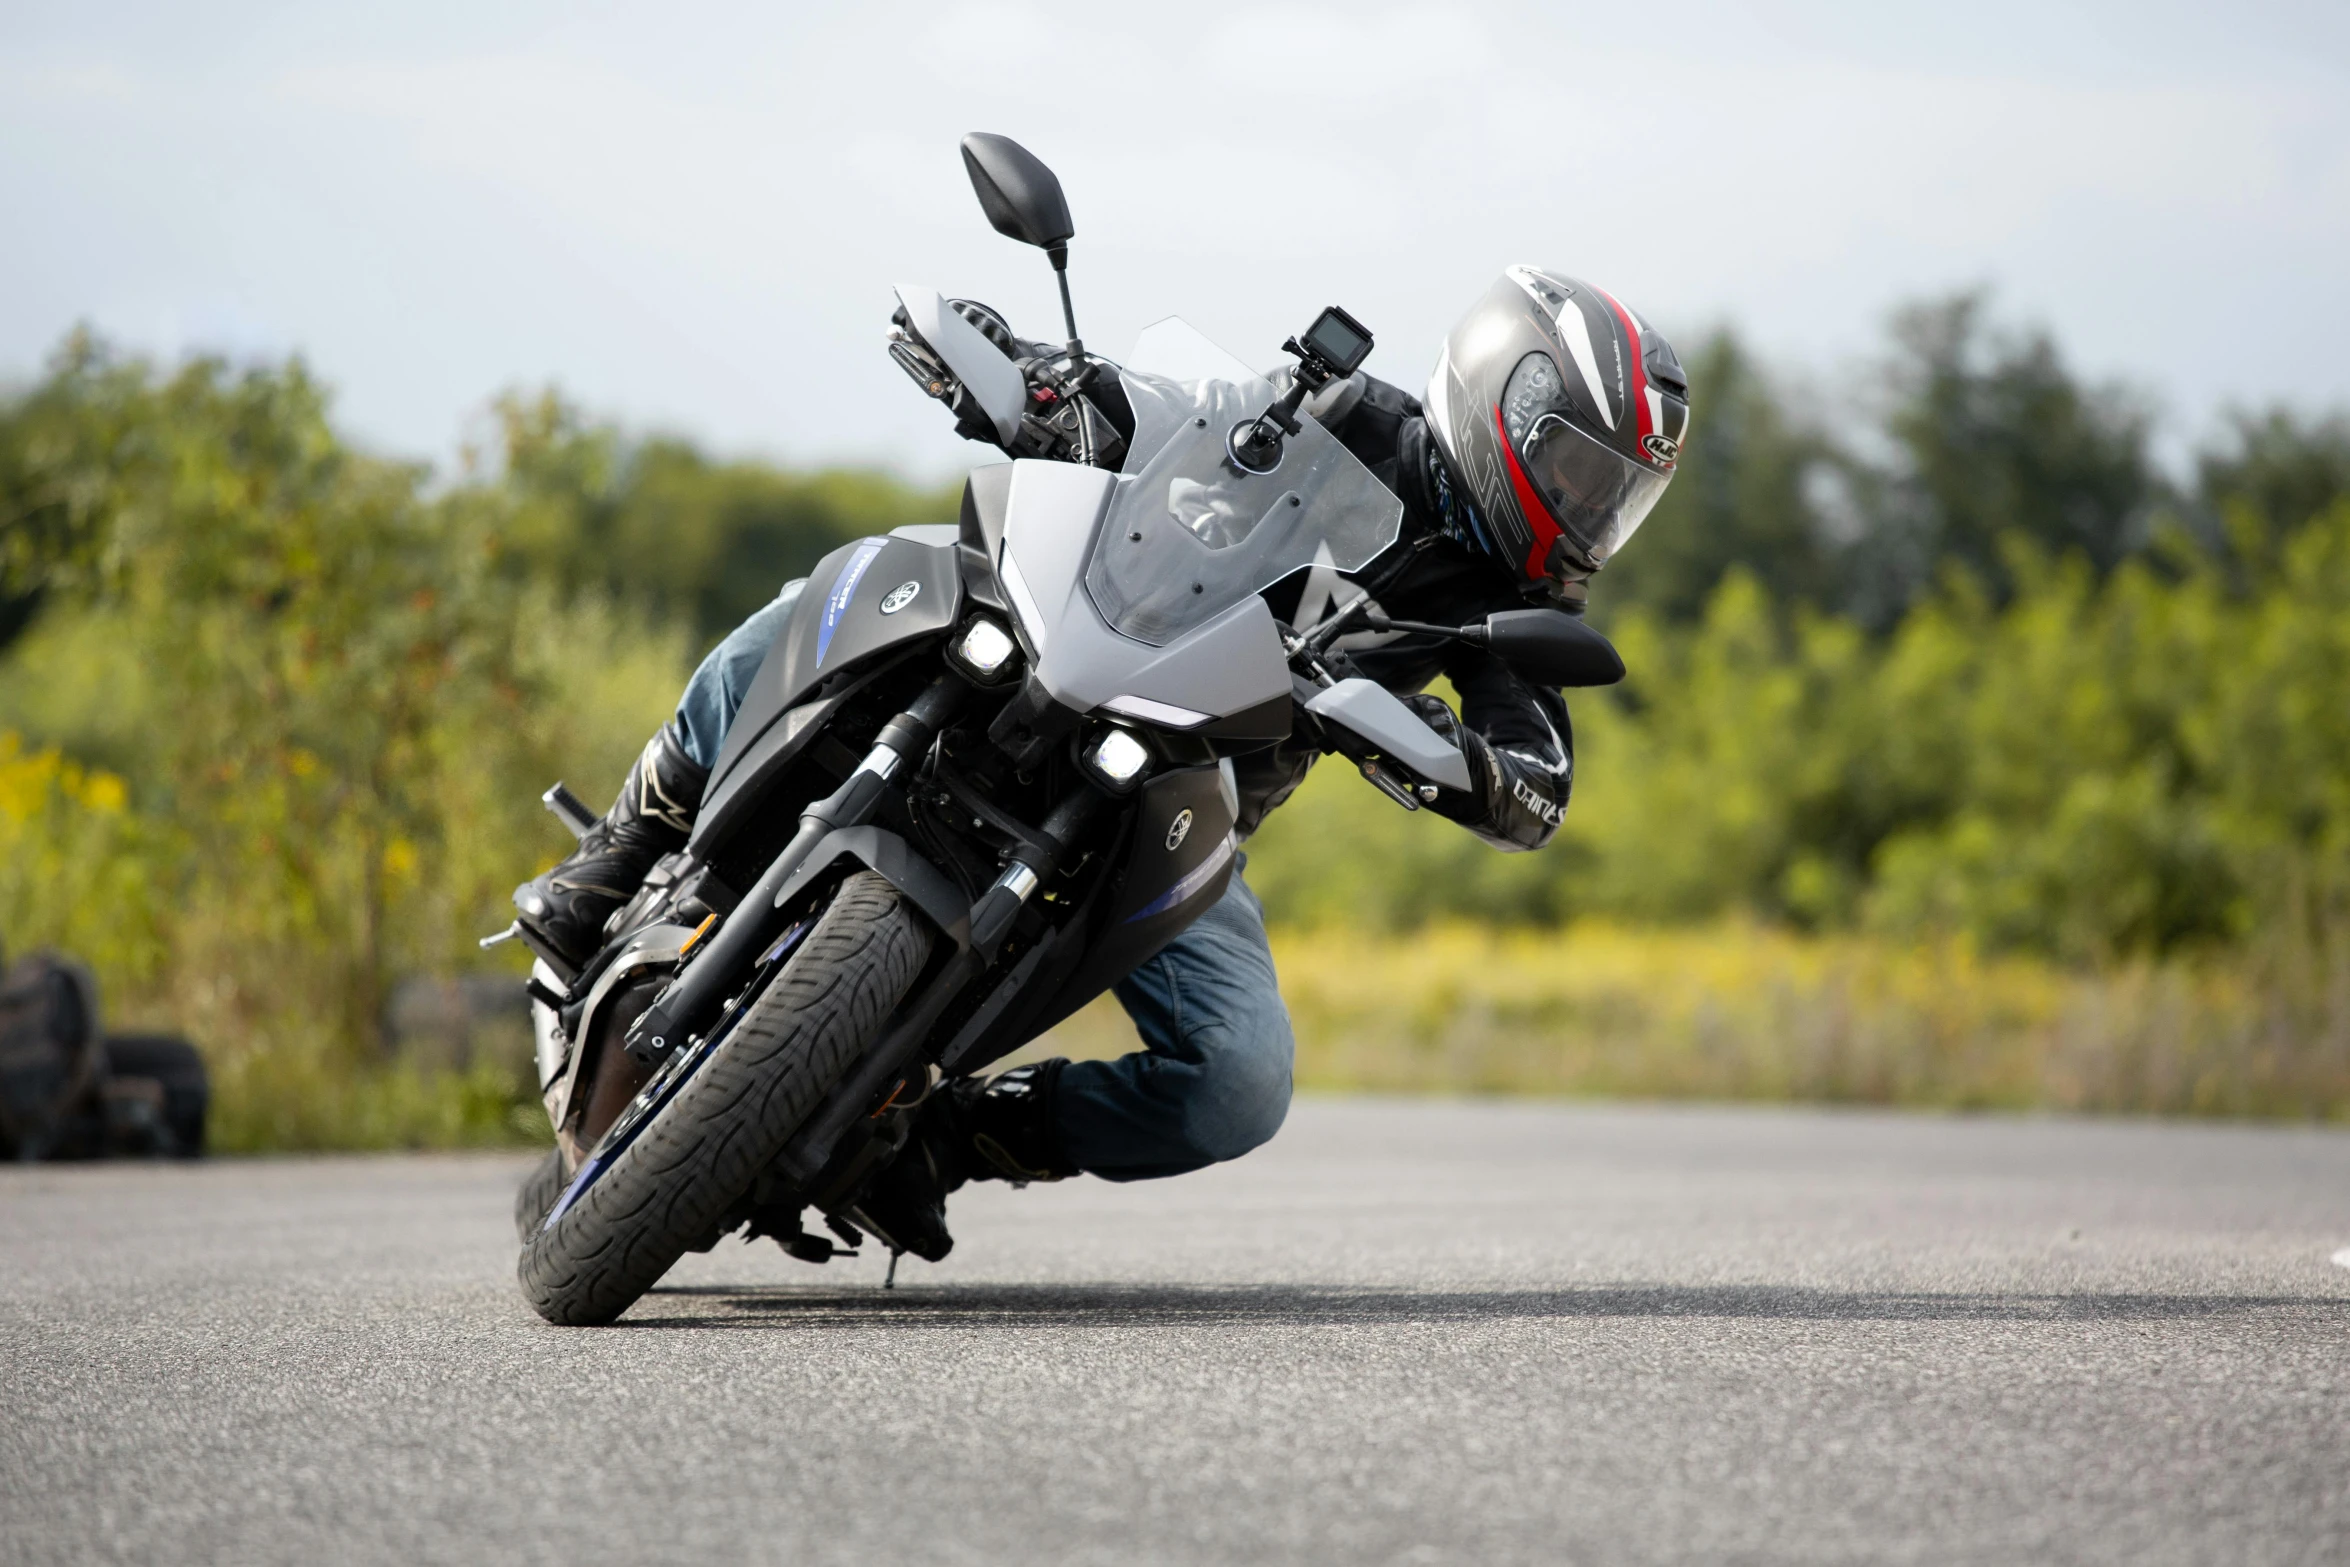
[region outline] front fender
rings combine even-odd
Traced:
[[[970,904],[951,880],[922,857],[901,835],[872,825],[836,829],[823,838],[778,891],[774,906],[783,908],[808,889],[824,872],[844,858],[856,859],[898,888],[960,949],[968,948]]]
[[[551,1124],[560,1131],[564,1127],[570,1111],[574,1089],[587,1065],[588,1043],[597,1038],[596,1027],[615,989],[659,967],[675,967],[694,928],[675,924],[657,924],[636,932],[598,978],[581,1010],[568,1054],[569,1059],[555,1082],[544,1091],[544,1102]]]

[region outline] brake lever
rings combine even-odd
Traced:
[[[1391,770],[1391,764],[1366,759],[1356,762],[1362,776],[1392,800],[1407,810],[1415,812],[1423,808],[1416,787],[1398,783],[1396,774],[1401,769]]]
[[[1350,745],[1347,741],[1358,738],[1342,725],[1326,723],[1298,700],[1293,717],[1301,727],[1310,728],[1312,739],[1323,754],[1342,756],[1354,764],[1365,779],[1406,811],[1417,811],[1434,798],[1433,787],[1418,780],[1399,764],[1359,743]]]

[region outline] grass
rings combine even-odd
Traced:
[[[1298,1039],[1297,1083],[1310,1091],[1676,1098],[2350,1120],[2350,963],[2255,954],[2084,972],[2028,958],[1986,957],[1962,943],[1908,944],[1867,937],[1811,937],[1746,923],[1654,930],[1591,921],[1555,931],[1454,924],[1389,936],[1340,929],[1275,931],[1273,949]],[[224,1152],[501,1146],[544,1142],[546,1122],[528,1085],[527,1039],[487,1036],[463,1059],[417,1055],[358,1066],[344,1052],[282,1043],[210,1051],[216,1077],[214,1147]],[[1106,996],[1013,1058],[1115,1055],[1139,1046],[1125,1014]]]
[[[1333,929],[1276,931],[1272,946],[1298,1039],[1297,1083],[1314,1090],[1823,1102],[2350,1120],[2350,964],[2256,953],[2207,963],[2135,964],[2089,973],[2026,958],[1986,957],[1960,942],[1912,944],[1860,937],[1810,937],[1744,923],[1652,931],[1593,921],[1558,930],[1506,930],[1459,923],[1396,936]],[[1134,1046],[1132,1029],[1107,997],[1022,1054],[1108,1055]]]
[[[254,1153],[544,1146],[552,1131],[523,1064],[488,1053],[461,1067],[401,1060],[379,1065],[353,1066],[326,1052],[282,1049],[220,1059],[214,1051],[215,1095],[209,1143],[217,1153]]]

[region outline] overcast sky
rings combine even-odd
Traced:
[[[1532,261],[1601,283],[1683,338],[1724,320],[1833,391],[1876,344],[1897,301],[1986,282],[2010,317],[2049,324],[2082,369],[2145,386],[2179,442],[2200,436],[2230,403],[2350,404],[2350,5],[1802,4],[1082,7],[895,5],[660,4],[8,4],[0,15],[0,376],[28,376],[77,319],[146,352],[303,353],[337,389],[343,426],[378,449],[444,460],[498,388],[554,381],[597,411],[786,459],[877,459],[936,474],[968,453],[879,350],[895,280],[985,298],[1037,336],[1058,318],[1047,265],[984,226],[955,155],[964,130],[1013,134],[1060,171],[1078,224],[1072,274],[1082,330],[1109,353],[1170,312],[1260,364],[1324,303],[1341,302],[1379,334],[1373,370],[1417,389],[1449,323],[1507,262]]]

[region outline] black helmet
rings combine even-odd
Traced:
[[[1463,532],[1528,586],[1576,583],[1604,565],[1637,529],[1672,477],[1690,417],[1685,374],[1667,341],[1608,293],[1575,279],[1525,266],[1511,266],[1448,336],[1425,397],[1427,420],[1452,482],[1466,492],[1470,513]]]

